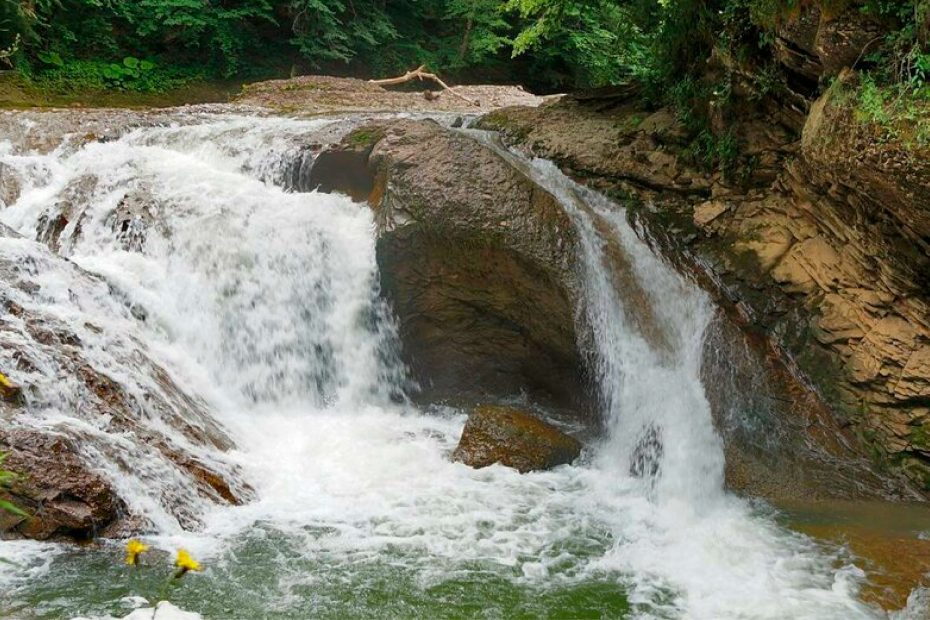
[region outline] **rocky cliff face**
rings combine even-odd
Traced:
[[[840,93],[855,76],[848,71],[812,105],[802,125],[794,112],[771,101],[760,101],[727,121],[743,152],[744,173],[739,182],[694,168],[685,150],[685,130],[669,110],[648,111],[631,100],[593,101],[567,99],[535,109],[513,107],[484,116],[480,126],[501,131],[513,145],[558,162],[568,173],[630,204],[632,215],[661,250],[712,289],[750,333],[758,335],[783,369],[798,380],[796,392],[812,386],[824,411],[814,415],[810,407],[789,413],[807,420],[808,432],[817,444],[833,444],[830,452],[860,452],[890,472],[901,472],[923,493],[930,491],[930,339],[928,312],[930,159],[905,141],[878,140],[868,127],[856,121]],[[836,58],[825,51],[812,76],[819,77]]]

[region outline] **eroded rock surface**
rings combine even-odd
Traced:
[[[580,454],[583,445],[577,440],[531,414],[516,408],[486,405],[476,408],[468,418],[459,443],[452,455],[452,459],[476,468],[486,467],[498,463],[525,473],[530,471],[545,470],[574,461]]]
[[[579,284],[574,270],[577,240],[575,230],[557,200],[488,147],[430,121],[401,121],[390,124],[364,127],[346,137],[341,148],[321,154],[313,167],[325,170],[329,162],[338,160],[345,170],[356,170],[358,174],[320,177],[320,187],[366,197],[375,211],[379,235],[377,253],[383,289],[399,320],[405,356],[426,400],[483,400],[529,392],[545,403],[581,409],[587,385],[575,327],[575,312]]]
[[[423,82],[423,88],[417,91],[407,89],[387,88],[360,79],[313,75],[308,75],[284,80],[273,80],[247,85],[238,100],[242,104],[259,106],[290,114],[313,115],[352,111],[379,112],[398,111],[480,113],[506,106],[523,105],[536,106],[544,99],[531,94],[516,86],[469,85],[453,87],[460,97],[433,89],[434,85]],[[428,89],[431,97],[423,96]]]
[[[223,453],[233,446],[228,436],[211,418],[207,404],[188,396],[129,329],[137,319],[102,280],[85,272],[41,244],[22,238],[0,225],[0,371],[22,391],[16,402],[0,402],[0,450],[11,452],[6,466],[22,476],[9,498],[33,514],[32,519],[6,519],[0,529],[33,538],[93,536],[107,526],[120,533],[145,528],[147,515],[121,497],[126,488],[112,486],[117,478],[125,484],[143,486],[155,478],[164,491],[159,506],[185,527],[197,527],[204,501],[237,503],[250,497],[251,490],[242,483],[236,467],[223,460]]]
[[[852,2],[834,7],[823,8],[816,3],[794,11],[783,19],[776,29],[774,44],[777,60],[791,71],[809,80],[814,81],[835,76],[844,68],[852,66],[888,30],[879,17],[863,9],[862,3]]]

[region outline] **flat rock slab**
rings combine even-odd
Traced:
[[[497,463],[513,468],[522,473],[549,469],[572,462],[579,456],[582,446],[580,442],[551,425],[520,409],[498,406],[480,406],[473,411],[465,425],[459,444],[452,455],[452,459],[475,468],[481,468]]]
[[[273,80],[246,85],[237,103],[258,106],[287,114],[314,115],[348,111],[482,113],[509,106],[538,106],[545,100],[525,91],[517,86],[485,85],[453,86],[454,92],[480,104],[473,105],[447,92],[430,90],[436,98],[425,98],[424,91],[435,88],[432,83],[424,82],[417,90],[386,88],[360,79],[310,75],[283,80]]]

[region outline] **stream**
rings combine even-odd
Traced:
[[[379,294],[374,221],[370,209],[338,194],[287,192],[284,181],[302,146],[332,131],[339,119],[300,120],[178,111],[179,123],[134,129],[116,139],[60,147],[48,154],[24,152],[0,137],[0,161],[25,178],[19,199],[0,212],[0,221],[24,237],[0,236],[0,258],[48,265],[29,304],[73,328],[91,361],[126,386],[145,386],[147,365],[125,365],[117,354],[122,342],[137,343],[230,437],[235,448],[196,447],[199,458],[234,477],[237,488],[249,489],[251,500],[232,506],[204,499],[134,432],[109,433],[105,421],[74,409],[71,388],[48,368],[9,372],[18,383],[45,382],[53,398],[14,423],[81,439],[86,458],[113,483],[132,512],[146,516],[153,551],[133,570],[123,564],[124,540],[106,539],[87,545],[11,540],[0,544],[0,617],[31,619],[149,617],[164,592],[175,607],[158,608],[156,618],[749,618],[838,620],[890,617],[860,595],[868,578],[849,549],[787,528],[779,512],[764,502],[738,497],[723,488],[723,450],[701,382],[701,346],[715,309],[709,297],[656,256],[628,224],[622,208],[566,179],[550,162],[513,158],[534,180],[558,198],[580,233],[586,298],[578,314],[594,334],[596,372],[606,429],[574,465],[524,475],[498,465],[478,470],[450,461],[468,412],[438,405],[423,411],[405,397],[410,388],[391,311]],[[661,348],[646,337],[611,276],[604,235],[624,249],[661,329]],[[66,200],[73,216],[61,233],[58,253],[107,285],[72,287],[72,272],[54,265],[46,245],[33,241],[49,214]],[[165,589],[171,555],[179,546],[188,549],[206,568]],[[146,214],[114,236],[113,214],[128,195],[144,197]],[[927,618],[926,594],[918,589],[894,619]],[[188,447],[191,442],[161,420],[143,416],[146,427]],[[12,354],[0,340],[0,368],[9,368]],[[646,476],[630,474],[635,459],[645,459]]]

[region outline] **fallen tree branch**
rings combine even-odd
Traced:
[[[435,74],[427,72],[425,65],[421,65],[416,69],[412,71],[407,71],[404,75],[392,78],[378,79],[369,80],[369,82],[383,87],[397,85],[409,82],[413,80],[429,80],[434,82],[441,86],[444,90],[474,106],[480,106],[480,102],[469,98],[459,93],[449,86]],[[428,100],[431,97],[427,96]]]

